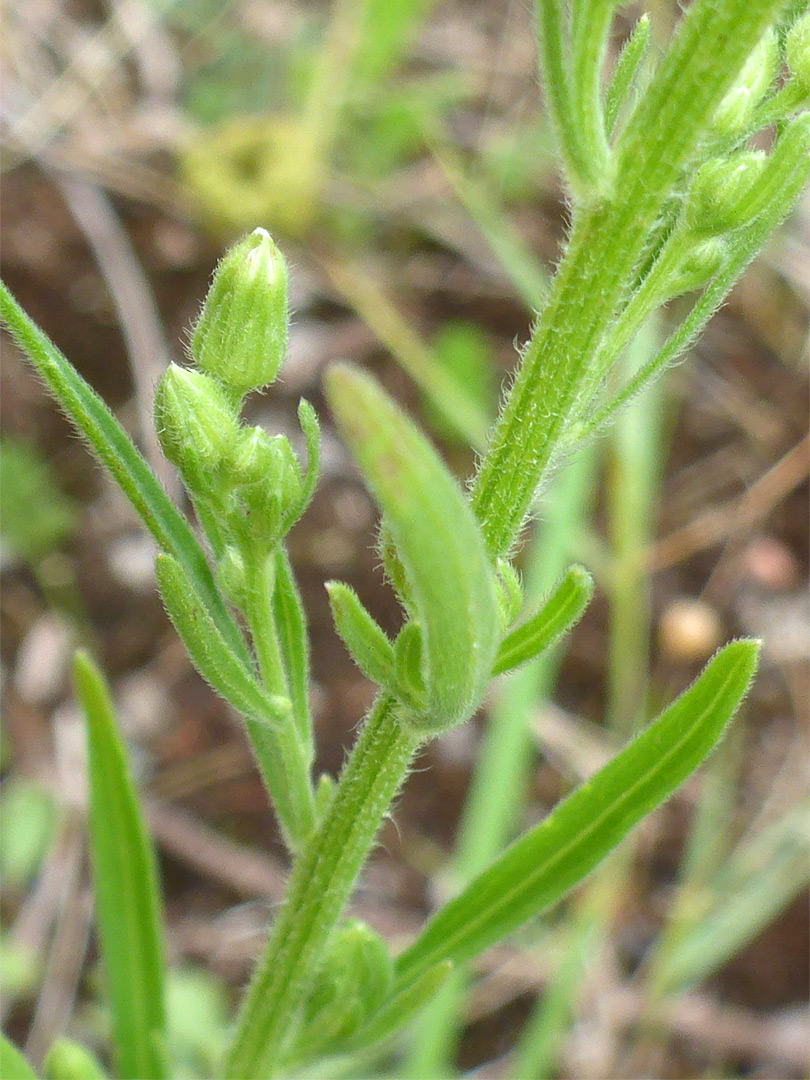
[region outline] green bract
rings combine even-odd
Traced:
[[[697,233],[717,234],[733,230],[747,224],[752,216],[749,207],[764,169],[766,157],[762,152],[744,152],[729,158],[713,159],[705,163],[696,173],[690,186],[684,211],[685,223]]]
[[[424,733],[439,731],[467,719],[478,705],[491,672],[498,641],[499,621],[495,580],[476,521],[464,496],[426,439],[372,379],[346,365],[334,365],[327,377],[327,396],[339,430],[355,455],[367,484],[384,512],[386,524],[407,578],[407,593],[402,598],[413,621],[409,638],[409,673],[399,684],[414,714],[408,722]]]
[[[400,631],[390,639],[346,583],[328,583],[336,631],[377,694],[338,778],[315,775],[307,624],[286,547],[287,534],[312,499],[319,470],[319,430],[314,408],[302,400],[297,410],[306,447],[305,470],[285,437],[243,425],[239,412],[245,393],[273,382],[284,359],[288,327],[286,263],[267,232],[259,228],[224,254],[190,340],[194,370],[170,366],[157,387],[154,416],[161,445],[182,476],[207,545],[202,547],[120,425],[70,364],[0,285],[0,315],[44,382],[139,513],[160,547],[155,574],[167,613],[199,673],[240,716],[291,860],[286,890],[241,1004],[218,1076],[230,1080],[362,1074],[363,1054],[395,1036],[446,985],[451,1003],[460,984],[450,971],[525,923],[576,885],[709,754],[748,688],[759,644],[741,640],[721,649],[692,686],[544,819],[498,854],[520,814],[491,776],[472,787],[478,832],[462,834],[456,893],[394,961],[382,939],[360,920],[341,921],[365,860],[421,745],[474,715],[492,677],[528,665],[505,685],[517,688],[508,704],[533,702],[539,670],[548,678],[549,650],[578,619],[592,594],[590,574],[568,561],[588,465],[561,499],[570,520],[565,529],[544,529],[524,585],[513,561],[523,528],[555,470],[687,348],[796,200],[810,172],[810,116],[801,110],[810,89],[810,17],[781,24],[782,0],[693,0],[663,56],[646,56],[651,23],[640,18],[605,82],[614,0],[535,0],[547,104],[573,209],[569,237],[554,277],[541,289],[545,275],[513,234],[496,246],[522,296],[544,299],[468,489],[456,481],[429,440],[371,377],[346,364],[332,366],[325,379],[326,403],[381,514],[380,557],[404,612]],[[89,821],[99,946],[109,993],[116,1076],[152,1080],[172,1075],[164,998],[164,957],[155,862],[105,683],[89,656],[78,655],[75,680],[88,734]],[[747,902],[713,910],[657,985],[713,969],[724,950],[702,948],[717,926],[733,926],[738,941],[757,923]],[[506,709],[507,723],[484,730],[484,755],[518,791],[532,749],[520,714]],[[452,382],[431,371],[430,355],[407,324],[380,316],[361,282],[362,305],[425,386],[454,393]],[[45,1062],[48,1077],[102,1076],[98,1063],[73,1043],[57,1042]],[[635,633],[632,581],[640,567],[624,551],[605,576],[627,627]],[[479,445],[483,428],[481,403],[457,395],[444,412]],[[645,673],[611,667],[611,710],[620,691],[639,714]],[[649,346],[650,321],[664,302],[685,292],[671,336]],[[29,1080],[35,1072],[8,1040],[0,1039],[2,1070]],[[311,191],[323,189],[316,155],[307,163]],[[795,882],[796,836],[791,839],[786,895]],[[627,438],[617,456],[636,465],[636,443]],[[322,78],[315,100],[326,109],[332,88]],[[327,53],[351,37],[341,21]],[[767,152],[752,149],[751,138],[768,129]],[[484,232],[498,238],[490,215]]]
[[[287,269],[285,261],[267,231],[259,227],[227,253],[218,266],[201,313],[192,333],[190,349],[194,361],[200,369],[217,380],[239,399],[249,391],[267,385],[274,380],[285,356],[288,332]]]
[[[810,95],[810,14],[806,14],[797,21],[790,30],[785,40],[785,59],[791,75],[806,95]]]

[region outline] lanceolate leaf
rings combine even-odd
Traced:
[[[394,666],[394,651],[391,642],[362,604],[356,594],[351,588],[340,582],[329,582],[326,586],[337,632],[346,646],[353,660],[365,675],[380,686],[391,685]]]
[[[76,691],[85,716],[88,746],[90,846],[93,866],[97,929],[109,995],[118,1075],[128,1080],[155,1080],[165,1075],[157,1048],[165,1025],[163,950],[160,925],[161,915],[154,853],[139,808],[136,790],[130,775],[106,685],[98,669],[86,653],[76,655],[74,671]]]
[[[0,318],[68,417],[130,501],[161,548],[183,564],[221,633],[233,651],[246,660],[247,650],[241,635],[217,591],[205,557],[188,525],[166,495],[157,479],[126,433],[98,396],[48,338],[24,312],[4,284],[0,281]]]
[[[295,847],[307,836],[314,822],[314,803],[309,777],[309,745],[299,734],[288,698],[269,694],[253,675],[250,669],[231,653],[181,565],[169,555],[159,555],[156,560],[156,574],[159,588],[168,613],[196,668],[206,681],[243,716],[248,734],[260,771],[270,793],[283,831],[290,846]]]
[[[539,611],[508,634],[501,643],[492,675],[498,675],[510,670],[531,659],[547,648],[579,619],[588,603],[593,591],[593,582],[588,572],[578,566],[572,566]]]
[[[719,652],[692,686],[606,766],[559,805],[545,820],[528,832],[431,919],[420,937],[398,959],[397,973],[400,984],[409,983],[438,962],[448,959],[458,964],[479,953],[558,900],[622,840],[631,828],[669,795],[697,767],[715,745],[749,686],[756,664],[758,643],[738,640]]]
[[[168,613],[196,668],[206,681],[240,713],[260,719],[272,726],[279,726],[289,706],[285,699],[273,697],[262,687],[247,667],[233,656],[180,563],[170,555],[159,555],[156,560],[156,575],[160,592]]]
[[[327,396],[338,427],[357,460],[365,480],[383,510],[390,533],[405,570],[424,640],[423,669],[427,695],[425,714],[415,722],[427,731],[437,731],[466,719],[477,706],[490,673],[497,645],[498,617],[494,580],[480,533],[468,503],[428,441],[373,380],[347,365],[334,365],[327,376]]]

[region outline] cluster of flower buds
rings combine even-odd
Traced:
[[[225,538],[238,546],[270,545],[282,537],[304,509],[310,487],[285,436],[269,436],[261,427],[245,427],[239,419],[244,394],[273,382],[284,359],[288,334],[287,269],[283,257],[265,229],[257,229],[227,252],[218,266],[191,339],[190,352],[197,369],[182,368],[172,363],[158,383],[154,405],[155,425],[163,451],[179,471],[197,505],[207,505]],[[317,427],[312,410],[308,407],[300,413],[310,453],[309,475],[317,445]]]

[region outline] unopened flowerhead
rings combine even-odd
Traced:
[[[288,331],[287,268],[284,258],[266,230],[258,228],[230,249],[219,263],[199,318],[192,332],[190,351],[195,363],[202,371],[218,380],[228,393],[237,398],[274,380],[285,356]]]
[[[716,235],[736,229],[748,223],[758,210],[757,189],[768,159],[764,153],[757,151],[744,151],[729,157],[713,158],[703,164],[695,173],[686,197],[684,215],[687,225],[698,235]]]
[[[269,436],[260,426],[242,430],[229,462],[230,482],[249,518],[251,531],[268,539],[278,539],[286,515],[298,504],[301,496],[301,482],[300,467],[286,437],[282,435]]]
[[[202,373],[171,364],[158,383],[154,404],[155,426],[161,446],[167,458],[185,474],[214,469],[226,460],[240,436],[240,426],[233,407],[217,383]]]

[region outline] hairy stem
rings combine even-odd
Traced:
[[[286,1036],[292,1033],[297,1014],[317,972],[318,961],[343,910],[385,814],[406,775],[419,740],[401,724],[396,703],[387,695],[379,696],[345,765],[334,799],[326,817],[294,865],[284,901],[241,1008],[236,1033],[226,1059],[224,1074],[228,1080],[264,1080],[276,1073],[285,1048]]]
[[[582,213],[575,224],[567,254],[561,264],[547,304],[536,325],[509,397],[491,436],[489,450],[480,467],[471,495],[491,555],[502,555],[514,543],[539,485],[547,476],[561,438],[574,410],[589,365],[624,301],[663,205],[686,164],[698,150],[707,120],[734,81],[769,22],[783,5],[781,0],[696,0],[683,20],[672,46],[616,147],[617,168],[614,201],[607,200]]]

